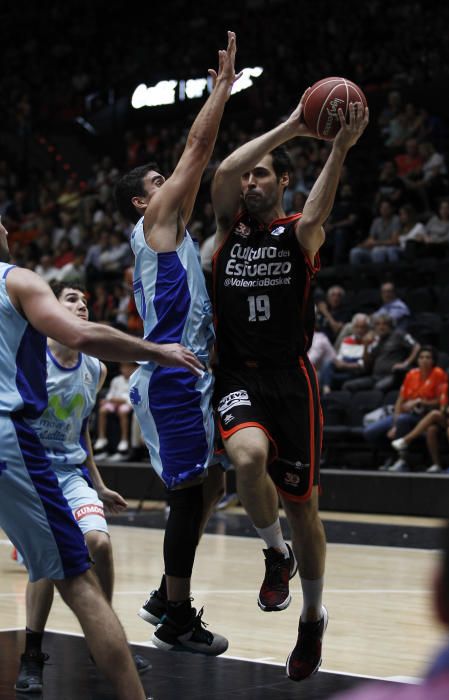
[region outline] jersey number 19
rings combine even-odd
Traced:
[[[247,297],[249,305],[249,315],[248,319],[250,322],[261,321],[267,321],[270,317],[270,301],[268,295],[260,295],[256,296],[251,296]]]

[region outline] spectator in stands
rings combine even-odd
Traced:
[[[101,266],[100,257],[103,252],[107,250],[109,243],[109,232],[105,229],[101,228],[96,242],[90,245],[87,251],[85,262],[88,278],[93,281],[101,278]]]
[[[322,385],[322,377],[321,373],[323,368],[336,359],[336,352],[327,335],[316,327],[313,337],[311,346],[308,352],[308,356],[317,371],[319,382]]]
[[[395,212],[390,200],[382,200],[379,207],[379,216],[374,219],[371,225],[368,237],[357,246],[350,251],[350,260],[351,264],[357,265],[370,262],[374,263],[397,262],[399,258],[399,249],[395,235],[399,227],[399,219]]]
[[[73,249],[74,257],[72,261],[64,265],[59,271],[58,279],[67,283],[74,282],[85,286],[86,276],[85,258],[86,254],[84,248],[80,247],[77,247]]]
[[[417,359],[418,368],[410,370],[403,381],[392,415],[385,417],[365,428],[364,433],[365,439],[378,449],[390,447],[389,440],[401,438],[417,426],[426,411],[430,411],[440,406],[442,401],[447,400],[447,376],[443,369],[436,366],[437,354],[434,348],[430,346],[423,346],[419,351]],[[391,471],[407,471],[409,467],[402,457],[387,469]]]
[[[366,345],[373,341],[372,333],[370,333],[370,321],[368,315],[359,313],[354,315],[352,319],[352,333],[343,338],[338,353],[334,359],[326,363],[321,372],[321,383],[323,395],[331,392],[331,390],[339,389],[343,383],[361,375],[365,374],[364,354]]]
[[[421,171],[423,163],[423,159],[419,152],[417,140],[414,138],[408,138],[405,144],[405,152],[399,154],[394,158],[397,168],[398,176],[402,178],[408,176],[417,175]]]
[[[317,322],[318,328],[326,334],[332,343],[340,331],[351,316],[350,311],[345,303],[346,292],[340,285],[335,285],[329,288],[324,299],[317,299],[316,305],[317,313]]]
[[[332,700],[446,700],[449,696],[449,637],[444,643],[443,647],[438,655],[431,663],[425,678],[421,683],[408,685],[396,683],[371,682],[369,685],[365,684],[354,690],[333,696]],[[442,537],[442,549],[436,573],[433,577],[432,589],[433,607],[439,622],[449,631],[449,528],[447,524]]]
[[[427,211],[433,206],[437,198],[443,196],[447,190],[447,182],[445,179],[447,172],[444,156],[436,151],[435,146],[429,141],[419,144],[418,149],[423,162],[421,170],[413,175],[404,176],[404,182],[409,190],[417,196],[421,203],[421,208]]]
[[[442,246],[448,247],[449,239],[449,199],[443,199],[440,203],[438,210],[438,214],[431,217],[425,226],[426,232],[424,243],[428,245],[437,246],[436,250],[439,255],[443,249]]]
[[[329,264],[334,265],[341,264],[347,262],[348,256],[348,252],[354,239],[359,219],[358,205],[354,197],[353,190],[351,184],[345,183],[340,187],[335,204],[332,210],[330,218],[325,224],[326,236],[326,240],[323,249],[323,256],[329,258]],[[295,210],[302,211],[302,208]]]
[[[391,202],[395,208],[404,203],[405,186],[403,180],[398,177],[396,165],[393,160],[386,160],[381,167],[377,183],[377,191],[375,195],[375,202],[376,210],[379,206],[381,201],[386,199]]]
[[[382,110],[378,120],[378,124],[382,132],[385,136],[389,136],[389,125],[392,119],[402,112],[402,97],[400,92],[396,90],[393,90],[388,93],[387,100],[387,105]]]
[[[404,330],[406,328],[411,315],[410,310],[406,303],[397,296],[396,289],[393,282],[384,282],[380,288],[381,297],[383,304],[378,310],[374,312],[373,317],[374,318],[378,315],[388,315],[393,321],[396,328]]]
[[[64,237],[60,241],[55,251],[54,264],[56,268],[60,269],[68,263],[73,262],[75,256],[74,249],[72,244],[68,238]]]
[[[421,222],[417,220],[417,214],[415,208],[410,204],[406,204],[399,209],[399,227],[395,235],[402,254],[409,260],[413,260],[415,256],[416,250],[415,242],[424,242],[426,235],[426,231],[424,226]]]
[[[58,280],[59,276],[60,270],[53,265],[53,261],[51,255],[45,254],[40,257],[39,262],[34,271],[39,275],[48,283],[53,280]]]
[[[385,314],[377,314],[374,320],[374,340],[366,346],[363,359],[365,372],[368,376],[347,381],[343,385],[344,390],[356,391],[373,388],[383,391],[393,388],[399,376],[413,365],[421,346],[409,335],[399,329],[395,330],[392,318]]]
[[[129,398],[129,379],[135,370],[136,364],[129,362],[122,362],[120,365],[120,374],[112,379],[106,396],[100,402],[98,413],[97,438],[94,445],[94,451],[101,453],[107,449],[109,442],[107,435],[107,419],[109,414],[117,414],[120,426],[120,440],[117,446],[117,452],[118,458],[122,457],[129,451],[129,442],[130,424],[132,408]]]
[[[426,414],[412,430],[402,437],[392,440],[391,446],[403,456],[405,455],[412,442],[420,436],[424,434],[426,439],[427,447],[432,459],[432,464],[425,471],[432,473],[438,473],[443,471],[440,449],[440,436],[443,430],[449,441],[449,435],[447,397],[447,392],[440,409],[435,409]]]
[[[443,373],[447,376],[442,375],[441,392],[439,400],[439,407],[423,411],[424,415],[416,426],[409,432],[401,437],[392,440],[392,447],[397,450],[402,458],[406,457],[408,448],[420,436],[425,435],[428,450],[432,460],[432,464],[426,471],[432,473],[437,473],[443,471],[440,448],[440,436],[444,433],[449,441],[449,433],[448,390],[448,380],[447,373]],[[435,359],[436,353],[430,348]],[[423,347],[421,353],[427,349]]]
[[[111,232],[109,236],[109,242],[107,248],[100,253],[99,258],[101,269],[104,273],[110,273],[113,275],[120,273],[129,265],[131,255],[130,250],[129,243],[123,240],[119,234],[115,232]]]
[[[131,288],[124,282],[119,282],[114,285],[113,294],[114,304],[114,308],[111,314],[111,318],[113,319],[113,325],[121,330],[126,331],[128,326],[128,311],[132,288]]]
[[[423,256],[428,257],[436,257],[440,258],[445,256],[449,249],[449,199],[442,199],[439,205],[438,214],[433,215],[423,227],[424,231],[416,226],[413,238],[406,239],[405,255],[410,261]]]
[[[114,319],[115,304],[113,295],[107,290],[106,286],[103,282],[99,282],[94,285],[93,296],[93,301],[91,305],[91,309],[93,320],[108,324],[112,323]]]

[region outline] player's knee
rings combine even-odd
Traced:
[[[252,447],[254,448],[239,451],[234,460],[233,457],[233,463],[237,472],[239,480],[255,480],[262,477],[266,474],[266,452],[264,449],[257,447]]]
[[[101,558],[103,560],[108,557],[112,556],[112,549],[109,536],[105,532],[97,531],[92,531],[86,534],[86,543],[88,547],[90,556],[94,561]]]

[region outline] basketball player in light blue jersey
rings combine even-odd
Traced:
[[[145,700],[145,693],[136,670],[122,627],[90,569],[89,555],[82,533],[64,496],[45,450],[30,422],[44,412],[48,404],[46,384],[46,338],[50,337],[75,350],[114,361],[154,361],[161,365],[186,367],[198,375],[202,366],[192,352],[178,344],[159,345],[132,337],[107,326],[91,323],[72,314],[60,304],[47,284],[34,272],[9,264],[7,231],[0,223],[0,526],[23,556],[31,581],[47,578],[53,580],[64,601],[73,610],[81,625],[89,648],[99,669],[109,679],[119,700]]]
[[[154,467],[168,489],[167,498],[170,509],[164,539],[164,556],[165,572],[160,589],[152,594],[139,613],[146,620],[157,626],[151,641],[159,648],[198,652],[210,655],[222,654],[229,645],[224,637],[205,630],[201,617],[191,605],[190,583],[195,554],[202,529],[215,503],[223,492],[223,474],[217,465],[211,466],[214,444],[214,424],[211,403],[213,377],[207,370],[199,379],[182,370],[163,370],[150,362],[141,366],[130,379],[130,396]],[[123,216],[136,223],[131,240],[131,245],[135,255],[134,291],[137,307],[144,322],[145,339],[158,342],[183,342],[207,367],[214,338],[211,304],[208,296],[196,246],[186,229],[204,171],[212,153],[224,107],[236,78],[234,67],[236,48],[235,34],[229,31],[227,51],[220,51],[218,75],[213,70],[214,89],[192,125],[183,153],[172,175],[166,181],[154,163],[135,169],[122,178],[116,189],[117,205]]]
[[[105,380],[107,372],[105,365],[97,359],[71,349],[52,339],[47,339],[47,378],[48,406],[39,418],[29,421],[45,449],[64,495],[83,534],[92,560],[95,564],[95,572],[106,597],[111,603],[114,579],[112,549],[103,508],[103,504],[112,512],[119,512],[127,507],[126,501],[118,493],[107,488],[103,481],[94,461],[88,425],[88,419],[95,405],[97,395]],[[18,679],[15,687],[22,692],[38,692],[42,690],[42,668],[45,656],[41,651],[42,638],[53,600],[54,584],[50,579],[41,579],[35,582],[28,582],[26,594],[26,619],[25,651],[22,657]],[[77,317],[88,321],[87,301],[83,287],[57,282],[51,284],[54,294],[61,304]],[[136,654],[134,660],[138,671],[143,672],[149,668],[149,661]],[[89,482],[86,477],[85,468],[88,472]]]

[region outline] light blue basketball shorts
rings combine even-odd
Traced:
[[[24,559],[31,582],[41,578],[62,579],[79,575],[90,567],[89,555],[82,533],[62,492],[43,447],[34,431],[23,419],[2,414],[0,418],[0,525]]]
[[[72,511],[74,517],[84,535],[91,531],[100,531],[108,534],[108,528],[104,513],[103,503],[99,498],[97,492],[89,485],[80,468],[76,464],[62,468],[58,467],[55,471],[59,485]]]
[[[212,407],[213,376],[205,371],[201,378],[182,368],[167,368],[148,363],[139,367],[132,375],[130,381],[130,399],[135,411],[144,439],[149,451],[152,466],[167,487],[171,489],[194,479],[203,474],[211,463],[214,451],[214,437],[215,431]]]

